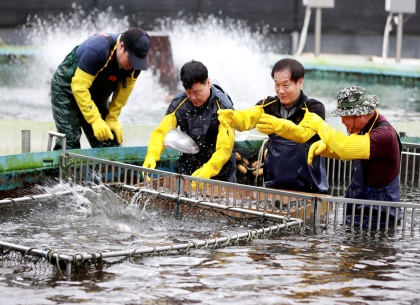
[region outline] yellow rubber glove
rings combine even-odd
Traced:
[[[114,132],[116,136],[117,142],[119,144],[121,144],[123,141],[123,136],[122,127],[118,120],[108,118],[108,115],[105,121],[110,130]]]
[[[260,118],[259,122],[256,126],[257,130],[260,132],[268,135],[274,133],[284,138],[300,143],[305,143],[316,134],[312,129],[297,125],[291,121],[286,119],[280,118],[267,114],[263,113]]]
[[[113,140],[113,135],[110,129],[106,123],[102,118],[100,113],[96,105],[91,98],[90,94],[89,89],[95,77],[85,72],[79,68],[77,68],[71,82],[71,88],[76,101],[85,119],[92,127],[95,137],[100,141],[108,140],[109,139]]]
[[[239,131],[243,131],[253,129],[257,123],[262,113],[264,113],[263,107],[259,105],[260,106],[255,106],[245,110],[236,110],[236,111],[229,109],[221,109],[217,111],[220,124],[230,125],[233,128]]]
[[[365,159],[369,159],[370,155],[370,139],[369,134],[361,135],[353,134],[348,136],[338,131],[331,127],[321,118],[317,114],[307,111],[303,119],[300,124],[301,126],[310,128],[316,132],[317,132],[321,139],[340,159],[345,160]]]
[[[126,104],[129,97],[134,87],[136,80],[135,78],[127,78],[126,83],[127,87],[123,89],[123,84],[119,83],[115,91],[114,91],[112,100],[108,108],[108,113],[105,120],[111,130],[115,133],[118,144],[121,144],[123,141],[123,136],[122,127],[118,120],[120,114],[122,109]]]
[[[109,127],[105,121],[100,117],[99,117],[91,124],[94,134],[95,138],[100,141],[104,141],[109,139],[113,141],[114,137]]]
[[[320,141],[315,142],[310,146],[308,154],[308,158],[307,161],[309,165],[312,165],[313,159],[316,156],[321,155],[322,157],[333,158],[339,158],[337,154],[335,154],[322,140],[318,140]]]
[[[164,145],[164,140],[168,132],[178,126],[178,123],[174,112],[165,116],[162,120],[158,127],[157,127],[152,131],[148,145],[147,153],[142,167],[153,169],[156,167],[156,162],[160,159],[161,155],[165,148]],[[146,176],[148,181],[150,180],[148,176]]]
[[[216,141],[216,151],[213,153],[211,158],[200,168],[195,171],[192,175],[193,177],[210,179],[218,174],[226,162],[230,159],[234,145],[234,138],[235,134],[232,127],[224,124],[219,124],[217,140]],[[204,186],[204,183],[200,183],[199,187],[200,191]],[[192,184],[192,188],[196,188],[195,180]]]

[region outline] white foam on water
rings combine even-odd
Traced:
[[[274,95],[274,89],[271,78],[271,68],[268,64],[263,50],[267,48],[264,44],[264,38],[262,34],[253,32],[241,21],[223,20],[213,16],[199,18],[196,23],[189,23],[183,20],[163,20],[160,30],[169,36],[172,46],[175,70],[179,71],[184,63],[193,59],[201,61],[207,66],[210,78],[217,81],[233,100],[236,109],[242,109],[250,107],[267,94]]]

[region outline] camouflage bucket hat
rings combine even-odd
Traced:
[[[375,95],[365,95],[365,88],[357,86],[352,86],[350,87],[346,87],[340,91],[337,97],[337,108],[334,109],[331,114],[333,116],[359,116],[369,114],[375,110],[380,101],[379,97]]]

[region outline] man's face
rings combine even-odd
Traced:
[[[345,126],[347,130],[348,134],[358,133],[366,124],[368,119],[365,118],[365,116],[343,116],[342,118],[342,122]]]
[[[125,70],[131,70],[132,68],[132,67],[129,60],[129,55],[128,51],[125,50],[123,41],[122,43],[121,41],[117,47],[116,54],[117,61],[121,68]]]
[[[193,84],[191,88],[187,90],[186,88],[185,91],[188,98],[192,103],[195,107],[199,107],[205,104],[209,98],[210,94],[211,84],[209,77],[206,82],[203,84],[198,82]]]
[[[290,78],[292,73],[288,70],[283,70],[274,73],[274,88],[276,93],[282,104],[286,107],[291,107],[294,102],[296,101],[299,96],[302,86],[303,82],[303,78],[299,79],[297,82],[293,82]]]

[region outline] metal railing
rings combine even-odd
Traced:
[[[180,243],[151,247],[128,249],[117,251],[100,251],[94,250],[88,253],[74,253],[70,251],[58,251],[24,246],[7,242],[0,241],[0,249],[22,253],[22,257],[33,256],[38,256],[56,265],[60,270],[64,269],[64,275],[70,277],[74,268],[85,263],[101,261],[107,258],[124,257],[125,259],[139,255],[165,255],[178,251],[183,252],[193,249],[224,246],[242,241],[247,241],[258,238],[293,231],[299,232],[307,222],[314,222],[320,209],[313,195],[309,194],[297,194],[274,190],[205,179],[196,179],[192,177],[158,170],[152,170],[129,164],[90,157],[68,152],[63,158],[64,165],[61,171],[60,180],[74,184],[73,190],[79,187],[86,187],[97,188],[106,186],[110,188],[123,199],[142,208],[158,208],[162,210],[175,209],[184,213],[193,215],[202,214],[212,217],[225,217],[246,222],[247,226],[240,226],[240,232],[218,237],[212,237]],[[1,200],[0,205],[10,205],[40,200],[41,196],[27,196],[22,198]],[[143,181],[143,177],[149,177],[149,181]]]
[[[415,186],[420,187],[420,144],[407,143],[403,143],[403,148],[401,161],[400,174],[400,182],[403,184],[412,184],[413,188]]]
[[[400,183],[403,188],[411,189],[415,191],[420,187],[420,144],[406,143],[402,143],[402,148],[400,170]],[[347,187],[351,181],[352,177],[351,173],[352,161],[343,161],[343,160],[327,158],[326,161],[326,166],[328,181],[330,188],[329,194],[336,196],[344,196]]]
[[[281,215],[285,217],[297,217],[303,220],[304,226],[308,221],[312,224],[319,215],[316,215],[316,202],[314,194],[284,191],[207,179],[200,179],[189,176],[158,170],[147,169],[139,166],[85,156],[72,153],[68,153],[69,162],[66,167],[65,176],[61,177],[63,181],[67,180],[85,186],[96,185],[100,183],[111,185],[121,184],[127,186],[139,186],[143,192],[157,193],[166,197],[175,195],[174,199],[191,200],[191,199],[214,203],[226,208],[242,208],[264,213],[265,215],[272,214]],[[148,176],[151,182],[143,182],[143,176]]]
[[[376,201],[353,199],[338,197],[319,197],[316,199],[327,203],[325,211],[321,222],[317,223],[316,226],[323,226],[327,229],[348,228],[351,230],[358,229],[377,230],[382,229],[387,231],[392,229],[395,233],[399,232],[404,235],[407,231],[411,234],[415,234],[415,229],[419,227],[420,215],[420,206],[418,203],[402,202]],[[397,210],[402,217],[394,217],[391,210]]]
[[[420,205],[416,202],[381,202],[343,198],[345,190],[351,181],[351,168],[352,162],[333,159],[327,159],[327,172],[332,196],[285,191],[266,188],[191,177],[163,171],[146,169],[138,166],[115,162],[69,153],[72,164],[67,164],[68,171],[67,175],[73,181],[83,185],[102,183],[120,183],[126,185],[142,185],[147,188],[164,193],[173,194],[187,198],[210,202],[223,206],[252,208],[267,214],[280,213],[284,216],[290,216],[302,219],[305,225],[312,227],[317,227],[331,224],[330,218],[334,215],[332,223],[345,225],[351,228],[362,227],[367,225],[355,221],[359,216],[360,210],[347,210],[347,205],[362,207],[362,218],[367,216],[368,229],[381,228],[400,228],[414,230]],[[411,186],[415,192],[420,184],[420,144],[403,143],[400,176],[401,186]],[[390,208],[402,210],[403,219],[395,222],[386,210]],[[143,178],[144,174],[153,178],[154,184],[143,184]],[[374,208],[386,209],[379,213]],[[372,211],[363,215],[365,208]],[[200,182],[204,188],[199,188]]]
[[[375,230],[384,229],[389,232],[414,235],[418,230],[420,218],[420,204],[413,202],[392,202],[360,200],[333,196],[286,191],[191,177],[165,171],[148,169],[134,165],[91,157],[68,152],[60,161],[60,179],[77,185],[94,188],[107,186],[124,198],[139,205],[143,204],[149,208],[171,209],[176,208],[187,213],[194,208],[197,213],[207,213],[216,217],[226,217],[258,223],[258,227],[231,235],[157,247],[153,247],[107,252],[77,253],[61,253],[48,249],[38,249],[0,241],[0,248],[21,252],[23,256],[37,256],[47,259],[58,266],[60,261],[65,263],[65,275],[69,277],[75,265],[88,261],[94,262],[109,257],[130,257],[136,255],[168,254],[173,251],[187,251],[191,248],[223,246],[241,240],[248,240],[285,231],[289,229],[299,230],[303,228],[328,230],[349,229],[353,231],[359,229]],[[400,178],[402,183],[419,187],[419,144],[405,144],[402,156]],[[330,160],[327,163],[328,176],[334,187],[345,186],[351,181],[351,161]],[[48,194],[1,200],[0,205],[10,205],[29,202],[57,195]]]

